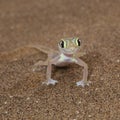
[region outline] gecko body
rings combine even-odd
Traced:
[[[49,49],[49,52],[47,52],[48,56],[48,57],[47,61],[43,62],[44,61],[40,61],[34,65],[37,66],[47,65],[46,81],[45,81],[42,83],[48,85],[51,84],[55,85],[58,81],[57,80],[53,80],[51,77],[52,65],[55,65],[61,67],[66,66],[72,63],[75,63],[83,67],[83,79],[77,82],[76,83],[77,86],[82,86],[84,87],[85,85],[89,85],[90,81],[87,81],[88,73],[88,67],[86,63],[77,56],[78,51],[80,50],[81,44],[81,40],[78,38],[69,38],[65,39],[61,39],[61,40],[58,44],[59,51],[54,51],[53,49],[51,53]],[[37,48],[39,49],[46,53],[46,50],[41,49],[43,48]]]

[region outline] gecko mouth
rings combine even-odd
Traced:
[[[78,49],[72,49],[74,50],[68,49],[64,49],[64,53],[71,54],[75,53],[77,50]]]

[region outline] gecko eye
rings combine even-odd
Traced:
[[[81,42],[79,38],[77,41],[77,45],[80,46],[81,44]]]
[[[64,41],[62,39],[59,44],[61,48],[64,48]]]

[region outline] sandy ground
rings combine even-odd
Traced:
[[[118,0],[73,0],[0,0],[0,120],[120,120],[120,1]],[[45,79],[46,67],[41,67],[39,72],[32,72],[33,65],[38,61],[47,59],[47,55],[39,51],[28,48],[20,48],[29,44],[38,44],[57,49],[57,42],[62,38],[71,37],[78,36],[82,41],[83,46],[81,50],[87,54],[80,58],[82,59],[89,65],[89,80],[93,82],[91,85],[84,88],[75,86],[75,82],[82,78],[82,68],[74,64],[67,68],[60,69],[55,67],[53,69],[52,77],[60,82],[56,86],[46,86],[41,84]]]

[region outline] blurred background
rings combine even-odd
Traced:
[[[56,44],[61,38],[77,36],[84,40],[86,42],[84,43],[92,44],[91,46],[87,46],[87,49],[94,47],[94,42],[98,42],[97,43],[96,47],[99,47],[99,44],[100,44],[106,40],[106,41],[113,40],[110,35],[113,34],[117,34],[120,30],[120,10],[119,5],[120,7],[120,1],[118,0],[91,0],[93,1],[87,0],[52,0],[28,0],[30,1],[24,0],[10,0],[3,1],[5,0],[0,0],[0,51],[10,50],[11,49],[24,45],[31,43],[38,43],[44,45],[48,45],[48,42],[56,48]],[[111,46],[116,44],[115,39],[114,42],[112,42]],[[100,47],[105,47],[103,46],[105,45],[101,46]]]

